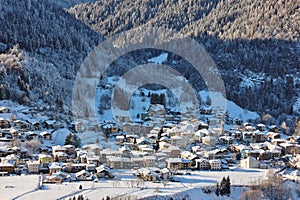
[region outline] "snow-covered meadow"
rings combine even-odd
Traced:
[[[201,188],[210,186],[214,186],[225,176],[229,176],[231,180],[232,185],[237,187],[232,187],[231,199],[238,199],[243,190],[243,186],[249,186],[266,175],[267,170],[248,170],[236,169],[233,171],[192,171],[191,175],[180,175],[176,176],[179,182],[168,182],[165,187],[163,183],[143,182],[138,182],[135,176],[133,175],[134,171],[130,170],[126,171],[120,170],[117,172],[118,178],[117,180],[108,180],[100,179],[99,182],[87,181],[56,184],[44,184],[40,190],[36,190],[39,186],[39,176],[37,175],[20,176],[4,177],[0,177],[0,195],[6,199],[21,199],[25,200],[40,199],[46,200],[61,199],[68,199],[71,197],[81,194],[90,199],[101,199],[104,197],[108,196],[116,198],[119,197],[130,197],[139,199],[154,196],[159,196],[161,200],[167,197],[172,197],[176,199],[180,197],[190,197],[187,199],[196,199],[201,196],[201,199],[208,199],[216,197],[214,193],[204,193]],[[81,184],[82,186],[82,190],[78,189]],[[5,188],[5,186],[11,186],[11,188]]]

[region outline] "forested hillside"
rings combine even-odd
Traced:
[[[0,72],[0,99],[5,99],[10,98],[21,103],[33,104],[38,102],[45,103],[50,109],[57,107],[56,103],[63,104],[64,100],[69,106],[70,104],[73,82],[82,61],[89,51],[101,41],[102,37],[79,20],[76,19],[57,4],[49,1],[30,0],[16,1],[0,0],[0,49],[1,53],[7,52],[2,55],[0,61],[1,65]]]
[[[61,108],[62,104],[70,106],[71,92],[76,73],[85,56],[104,38],[140,26],[146,26],[170,28],[185,34],[197,40],[209,53],[219,68],[226,86],[227,98],[234,101],[244,108],[264,114],[269,113],[280,121],[299,115],[300,94],[300,4],[293,0],[191,0],[187,1],[173,0],[166,1],[162,0],[110,0],[106,1],[82,0],[63,1],[41,0],[32,0],[16,1],[0,0],[0,52],[4,53],[0,58],[1,65],[0,72],[0,99],[13,98],[23,103],[43,102],[53,108]],[[121,75],[138,64],[144,63],[150,58],[158,55],[163,52],[159,50],[140,50],[124,56],[110,67],[108,74],[116,74]],[[205,87],[193,73],[192,67],[188,62],[169,52],[167,64],[177,69],[199,90]]]
[[[174,29],[197,39],[211,55],[221,71],[226,85],[227,97],[245,108],[263,113],[270,113],[276,117],[285,114],[295,114],[300,112],[293,107],[299,93],[300,45],[299,41],[300,37],[300,6],[292,0],[283,1],[261,0],[248,1],[240,0],[200,0],[180,1],[176,0],[164,1],[134,1],[126,0],[124,1],[98,1],[94,3],[77,5],[69,10],[74,16],[87,24],[96,31],[108,37],[117,33],[139,26],[157,26]],[[181,61],[180,66],[175,66],[175,68],[185,67],[189,64]],[[172,65],[171,59],[168,64]]]

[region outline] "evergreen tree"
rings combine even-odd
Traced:
[[[218,197],[220,194],[220,186],[218,182],[217,183],[215,193]]]
[[[230,195],[231,191],[230,192],[230,187],[231,185],[229,176],[227,176],[226,183],[226,194],[229,195]]]
[[[224,176],[222,180],[221,179],[220,188],[220,193],[222,196],[226,194],[226,180]]]
[[[67,135],[65,141],[65,143],[63,144],[68,145],[74,145],[76,148],[81,146],[81,142],[80,138],[75,134],[71,133]]]

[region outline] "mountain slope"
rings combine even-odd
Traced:
[[[2,44],[2,56],[0,61],[6,65],[2,65],[2,72],[0,82],[0,93],[5,93],[6,95],[0,95],[0,99],[4,99],[8,96],[17,97],[12,99],[25,103],[35,103],[39,101],[55,109],[57,103],[61,104],[70,105],[72,94],[72,85],[80,65],[87,53],[91,50],[102,40],[101,36],[53,2],[44,0],[34,0],[16,1],[0,0],[0,44]],[[14,73],[9,73],[13,65],[19,66]],[[21,78],[24,83],[21,84],[14,81],[19,79],[21,73]],[[21,91],[22,95],[15,95]],[[15,51],[15,56],[10,52]]]
[[[172,0],[168,1],[140,0],[135,1],[125,0],[121,1],[113,0],[104,1],[80,0],[62,1],[58,2],[51,0],[32,0],[16,1],[0,0],[0,53],[6,53],[1,56],[0,81],[0,99],[14,97],[18,100],[29,103],[42,101],[54,109],[63,105],[70,106],[72,85],[77,71],[84,57],[105,37],[109,37],[117,33],[141,26],[156,26],[174,29],[196,39],[209,53],[219,68],[225,83],[228,98],[244,108],[261,114],[270,113],[281,121],[299,114],[298,106],[295,106],[300,92],[299,78],[300,58],[300,9],[299,5],[292,0],[281,0],[277,1],[267,0],[246,1],[242,0],[196,0],[184,1]],[[122,75],[138,64],[147,63],[149,59],[164,53],[169,55],[165,63],[182,73],[198,91],[205,88],[204,82],[196,75],[187,61],[169,52],[164,52],[160,50],[148,49],[132,52],[115,61],[108,71],[108,75]],[[75,3],[81,3],[71,8]]]
[[[226,85],[227,97],[245,108],[263,113],[269,113],[277,118],[283,115],[294,115],[298,113],[293,107],[299,94],[300,88],[294,81],[300,77],[299,71],[300,65],[300,6],[291,0],[286,1],[258,0],[251,1],[237,0],[203,0],[179,1],[175,0],[167,1],[131,1],[127,0],[121,1],[98,1],[94,3],[78,5],[68,11],[96,31],[108,37],[117,33],[141,26],[157,26],[175,29],[196,39],[211,55],[221,72]],[[181,68],[189,64],[181,60],[180,65],[174,68]],[[133,58],[142,60],[137,52]],[[168,65],[173,65],[172,60],[169,59]],[[248,81],[251,80],[252,84],[243,84]],[[192,81],[195,85],[198,81]],[[160,54],[156,52],[155,56]]]

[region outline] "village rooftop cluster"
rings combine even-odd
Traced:
[[[151,105],[146,116],[147,120],[131,123],[129,118],[119,118],[119,122],[105,122],[96,127],[90,123],[88,127],[83,121],[77,121],[65,127],[65,123],[42,116],[30,109],[15,110],[11,107],[0,107],[0,175],[43,174],[43,183],[60,183],[64,181],[98,181],[102,178],[109,179],[117,179],[118,170],[135,169],[135,174],[140,180],[157,182],[170,181],[176,181],[176,175],[189,174],[191,170],[234,170],[238,168],[259,168],[263,169],[272,168],[283,170],[288,167],[295,168],[300,168],[299,144],[300,138],[286,135],[275,125],[269,126],[262,124],[256,124],[235,119],[228,124],[228,120],[219,113],[209,110],[202,110],[198,118],[193,114],[182,116],[178,113],[174,115],[166,112],[165,108],[161,105]],[[82,146],[73,143],[77,136],[81,137],[87,131],[103,136]],[[60,130],[64,130],[64,139],[69,135],[69,141],[58,142]],[[80,141],[85,141],[83,136]],[[103,145],[104,142],[111,145]],[[109,146],[113,148],[103,148]]]

